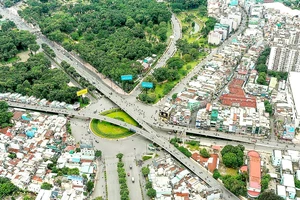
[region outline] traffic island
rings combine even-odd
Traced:
[[[90,128],[93,133],[98,136],[103,138],[110,139],[118,139],[128,137],[134,134],[135,133],[127,129],[110,123],[105,121],[101,121],[97,119],[92,119],[90,124]],[[100,114],[102,115],[116,119],[131,124],[138,127],[138,123],[133,119],[125,112],[120,109],[111,109],[113,110],[106,111]]]

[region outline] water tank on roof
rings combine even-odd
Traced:
[[[32,138],[34,137],[35,133],[32,131],[27,131],[26,134],[27,137]]]

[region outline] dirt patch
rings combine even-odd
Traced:
[[[17,54],[17,58],[18,57],[21,59],[20,62],[24,62],[27,61],[30,56],[29,55],[30,51],[24,51],[22,52]]]
[[[225,167],[221,162],[219,165],[219,169],[218,169],[221,175],[230,175],[234,176],[238,174],[238,170],[237,169],[229,168]]]

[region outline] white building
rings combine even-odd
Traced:
[[[273,150],[272,159],[272,165],[275,166],[280,166],[281,164],[282,158],[282,154],[281,150]]]
[[[222,33],[221,33],[217,31],[210,31],[209,35],[208,36],[208,43],[210,44],[219,45],[221,43],[222,39]]]
[[[298,47],[294,47],[294,48],[281,45],[279,45],[271,47],[271,50],[268,65],[268,69],[271,70],[287,72],[293,71],[300,72],[300,60],[299,55],[300,57],[300,52]]]
[[[292,118],[295,122],[295,127],[299,127],[300,115],[300,97],[299,88],[298,88],[300,84],[300,72],[290,72],[288,79],[289,85],[289,91],[292,96],[293,102],[294,102],[293,111],[294,111],[293,114]]]
[[[221,25],[222,24],[225,24],[229,26],[229,33],[231,33],[233,28],[233,20],[231,19],[222,17],[220,20]]]

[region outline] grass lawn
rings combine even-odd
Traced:
[[[200,149],[199,145],[193,145],[187,144],[187,148],[191,151],[199,151]]]
[[[197,65],[198,61],[195,61],[188,63],[183,66],[182,69],[179,70],[180,79],[168,82],[162,84],[158,84],[155,88],[154,91],[150,91],[147,93],[152,93],[156,94],[157,98],[155,103],[156,103],[167,94],[164,92],[164,91],[166,87],[170,87],[171,88],[175,87],[176,84],[180,82],[183,77],[187,74]],[[187,65],[188,66],[189,64],[190,68],[188,69]],[[168,94],[171,91],[167,92],[167,93]]]
[[[118,111],[116,111],[108,114],[105,116],[117,119],[123,119],[122,121],[126,122],[127,123],[131,124],[135,126],[138,126],[138,123],[125,112],[120,110]]]
[[[127,137],[133,135],[134,133],[125,128],[104,121],[100,121],[94,118],[91,122],[90,126],[93,133],[103,138],[113,139],[117,139]],[[111,112],[106,112],[105,116],[120,120],[138,127],[138,123],[133,119],[126,113],[125,112],[118,109],[113,109],[115,110],[111,110]]]
[[[225,175],[230,175],[234,176],[238,174],[238,170],[236,169],[230,168],[226,168],[225,173],[227,174]]]

